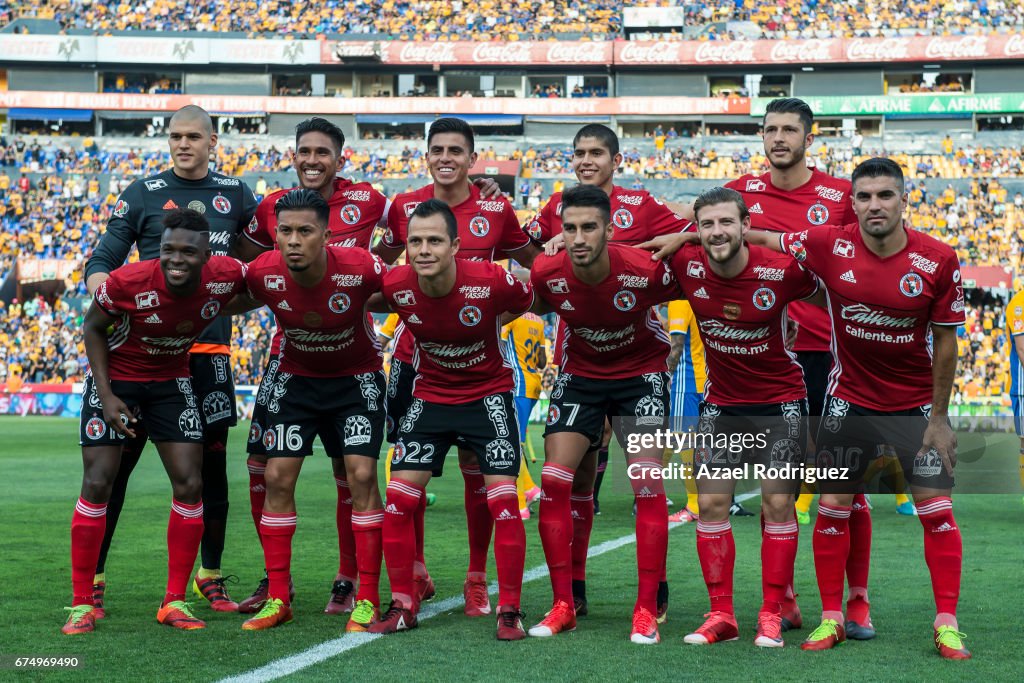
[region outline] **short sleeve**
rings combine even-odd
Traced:
[[[514,209],[509,203],[505,202],[502,217],[503,224],[501,240],[498,248],[502,251],[507,252],[511,252],[527,246],[531,243],[530,236],[524,231],[520,225]]]
[[[1006,316],[1007,326],[1012,337],[1024,334],[1024,292],[1018,292],[1011,300],[1006,309]]]
[[[94,299],[97,305],[107,314],[113,316],[119,316],[122,312],[119,303],[123,294],[121,281],[115,272],[110,275],[97,289],[94,295]]]
[[[499,310],[519,314],[525,312],[532,306],[534,299],[533,289],[531,283],[519,280],[509,272],[500,266],[494,266],[501,277],[496,277],[496,299]]]
[[[688,300],[673,300],[668,303],[668,330],[670,334],[686,334],[689,330],[690,322],[693,317],[692,308]]]
[[[673,234],[682,232],[686,229],[690,222],[674,212],[665,204],[651,195],[646,195],[643,206],[645,214],[644,221],[648,239],[656,236]]]
[[[392,201],[386,213],[388,226],[383,235],[381,241],[384,246],[391,248],[404,247],[405,243],[404,224],[407,218],[401,214],[402,210],[401,205],[396,201]]]
[[[255,244],[265,249],[272,249],[275,241],[276,219],[274,212],[275,201],[264,201],[258,206],[252,219],[245,229],[244,235]]]

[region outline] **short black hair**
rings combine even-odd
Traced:
[[[456,218],[450,207],[444,202],[435,198],[431,198],[418,204],[415,208],[409,219],[410,225],[413,217],[426,218],[436,215],[443,215],[446,224],[447,234],[451,242],[458,238],[458,226]]]
[[[856,185],[857,181],[861,178],[889,177],[895,179],[899,185],[901,194],[905,193],[905,180],[903,172],[899,165],[891,159],[879,157],[874,157],[861,162],[854,170],[851,176],[851,184]]]
[[[574,150],[581,138],[595,138],[607,149],[612,157],[618,154],[620,150],[619,139],[615,132],[608,127],[602,124],[593,123],[583,126],[576,134],[573,139]]]
[[[601,188],[591,185],[578,184],[563,192],[562,197],[562,210],[574,207],[590,207],[597,208],[606,224],[611,221],[611,205],[609,196]]]
[[[762,126],[768,114],[775,113],[793,113],[798,115],[804,128],[805,135],[810,133],[813,127],[814,117],[812,109],[804,100],[797,98],[778,98],[769,102],[765,110],[765,114],[762,120]]]
[[[207,233],[211,230],[208,222],[203,215],[197,211],[186,208],[178,208],[170,211],[165,214],[162,220],[162,224],[165,230],[173,230],[180,229],[193,232]]]
[[[699,224],[699,212],[704,207],[726,203],[734,203],[739,210],[741,220],[749,218],[749,211],[741,194],[735,190],[720,186],[716,186],[703,191],[696,199],[693,206],[694,215]]]
[[[286,211],[312,210],[316,213],[317,223],[324,228],[328,227],[330,216],[330,208],[326,200],[316,191],[302,188],[291,190],[278,199],[274,207],[275,216],[279,219],[281,212]]]
[[[429,148],[432,139],[436,134],[451,133],[456,133],[462,135],[467,139],[468,150],[471,154],[475,148],[475,137],[472,127],[464,120],[452,117],[443,117],[437,119],[430,125],[427,135],[427,144]]]
[[[295,128],[295,147],[298,149],[300,138],[304,135],[311,132],[319,132],[329,136],[334,143],[340,156],[345,144],[345,137],[342,131],[338,126],[326,119],[321,117],[312,117],[297,124]]]

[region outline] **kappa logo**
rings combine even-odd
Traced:
[[[546,284],[550,292],[554,294],[565,294],[569,293],[569,289],[566,278],[558,278],[551,280],[547,280]]]
[[[821,225],[827,222],[829,217],[829,212],[827,207],[824,204],[816,203],[807,210],[807,220],[813,225]]]
[[[612,220],[615,225],[622,230],[626,230],[632,227],[634,220],[633,214],[628,209],[620,208],[613,213]]]
[[[167,187],[167,183],[162,179],[157,178],[152,180],[146,180],[144,183],[148,191],[154,191],[165,188]]]
[[[347,204],[340,208],[339,215],[343,222],[348,225],[354,225],[358,223],[361,218],[361,209],[355,204]]]
[[[749,208],[749,213],[756,214],[765,214],[759,202],[757,202]]]
[[[706,299],[710,298],[706,291],[705,287],[702,286],[694,292],[693,296],[696,298]]]
[[[470,221],[468,227],[471,234],[479,238],[483,238],[488,234],[490,227],[488,219],[482,216],[475,216]]]
[[[690,260],[687,265],[687,276],[692,278],[703,279],[705,278],[706,272],[704,265],[698,261]]]
[[[842,239],[836,239],[833,248],[833,254],[846,258],[855,258],[855,245],[848,240]]]
[[[459,311],[459,319],[462,324],[469,327],[477,325],[482,319],[482,313],[476,306],[466,305]]]
[[[763,192],[766,188],[766,184],[764,181],[757,179],[752,180],[747,180],[745,190],[747,192]]]
[[[393,299],[398,306],[416,306],[416,300],[413,290],[402,290],[393,294]]]
[[[230,213],[232,206],[229,200],[225,197],[221,195],[216,195],[211,202],[211,204],[215,210],[222,214],[226,214]]]
[[[631,310],[635,307],[637,301],[636,296],[633,292],[626,290],[621,290],[614,295],[613,299],[613,303],[616,309],[623,312],[627,312]]]
[[[264,287],[269,291],[282,292],[286,291],[286,284],[285,277],[281,275],[264,275]]]
[[[560,310],[573,311],[575,310],[574,306],[570,302],[569,300],[564,300],[560,307],[559,306]]]
[[[144,323],[151,324],[160,324],[163,322],[155,312],[148,317],[144,321]]]
[[[208,320],[216,317],[220,310],[221,306],[220,301],[212,300],[205,303],[200,311],[202,318]]]
[[[854,284],[858,283],[852,269],[842,274],[840,277],[841,280]]]
[[[328,308],[333,312],[337,314],[341,314],[348,310],[351,304],[351,300],[349,296],[340,292],[336,292],[329,297],[328,304]]]
[[[160,302],[157,292],[152,290],[135,295],[135,301],[136,307],[141,310],[159,306]]]
[[[286,300],[282,300],[282,301],[278,303],[276,307],[281,310],[288,311],[292,311],[292,309]]]

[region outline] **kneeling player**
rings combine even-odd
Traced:
[[[365,631],[379,613],[379,584],[383,507],[377,485],[377,462],[384,429],[384,382],[380,349],[366,317],[366,302],[380,287],[385,265],[363,248],[327,247],[330,206],[316,191],[301,189],[286,193],[276,204],[278,250],[265,253],[253,260],[246,278],[251,298],[271,306],[283,334],[281,364],[267,395],[267,422],[263,437],[268,459],[265,473],[267,492],[260,527],[269,582],[268,599],[259,612],[242,625],[245,630],[262,630],[291,621],[290,590],[291,541],[296,528],[295,485],[305,456],[311,455],[314,437],[320,437],[337,477],[348,480],[353,501],[352,524],[355,537],[359,587],[347,631]]]
[[[86,633],[94,629],[93,577],[106,523],[106,506],[119,465],[124,438],[136,436],[132,425],[141,424],[153,440],[172,484],[172,500],[167,532],[168,574],[166,593],[157,614],[158,622],[180,629],[202,629],[206,624],[192,615],[184,599],[203,531],[202,477],[202,423],[189,377],[188,348],[200,333],[215,320],[222,306],[244,287],[245,265],[231,257],[211,256],[208,222],[196,211],[176,209],[166,214],[159,258],[127,265],[115,270],[97,291],[84,323],[84,340],[91,371],[85,383],[80,429],[84,468],[82,489],[71,524],[73,604],[70,617],[62,630],[66,634]]]
[[[794,354],[784,348],[788,303],[815,295],[818,282],[791,259],[759,246],[747,246],[743,239],[750,226],[750,215],[740,194],[732,189],[713,188],[700,195],[694,204],[700,244],[688,244],[673,256],[672,267],[691,305],[704,342],[709,377],[699,411],[698,433],[715,444],[697,444],[694,466],[700,508],[696,536],[697,551],[712,605],[706,622],[684,640],[690,644],[707,644],[739,638],[733,606],[733,574],[736,552],[728,513],[737,480],[731,470],[744,465],[761,465],[783,473],[779,478],[761,479],[763,525],[761,550],[763,602],[760,610],[755,644],[764,647],[783,647],[781,603],[792,580],[799,532],[794,512],[794,494],[799,486],[799,475],[786,469],[803,463],[806,444],[806,392],[802,371]]]
[[[525,531],[520,517],[515,483],[520,463],[519,429],[516,421],[511,363],[500,337],[501,317],[505,312],[517,316],[529,309],[533,301],[532,289],[495,264],[455,258],[460,245],[456,219],[450,208],[438,199],[429,199],[417,205],[410,218],[406,243],[410,265],[394,268],[385,277],[383,291],[387,303],[415,333],[415,365],[418,373],[413,390],[413,401],[399,426],[388,486],[384,528],[384,550],[393,596],[390,608],[370,630],[375,633],[390,633],[416,627],[419,602],[414,580],[416,552],[415,516],[433,472],[442,469],[447,451],[460,437],[477,456],[486,487],[487,502],[495,527],[494,548],[499,588],[497,638],[505,641],[524,638],[520,597],[525,555]]]
[[[651,261],[649,254],[632,247],[609,243],[614,231],[608,195],[598,187],[579,185],[562,194],[562,231],[566,249],[553,256],[538,256],[530,277],[546,310],[557,310],[567,327],[565,359],[552,392],[546,431],[539,529],[552,582],[554,607],[529,633],[534,636],[550,636],[576,627],[572,579],[573,521],[571,511],[572,486],[576,471],[588,450],[600,444],[606,417],[625,416],[638,427],[657,428],[665,423],[669,384],[666,361],[670,345],[652,306],[678,297],[678,284],[666,265]],[[649,645],[660,641],[656,620],[658,587],[665,565],[668,529],[663,481],[650,477],[650,470],[661,467],[661,449],[633,448],[627,450],[636,505],[638,597],[633,613],[631,641]],[[618,419],[613,425],[620,443],[627,446],[626,429]]]

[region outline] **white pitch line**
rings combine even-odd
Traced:
[[[362,633],[347,633],[342,636],[316,645],[296,654],[276,660],[266,665],[238,675],[222,679],[217,683],[263,683],[275,680],[292,674],[358,647],[368,644],[382,637],[381,635]],[[440,614],[457,608],[464,604],[464,596],[458,595],[440,601],[427,603],[418,615],[419,622],[430,619]],[[591,547],[588,551],[588,558],[594,558],[622,547],[635,543],[635,533],[610,540]],[[523,584],[548,576],[548,567],[544,564],[524,572]],[[746,493],[736,496],[737,501],[743,501],[755,497],[758,493]],[[498,590],[497,582],[492,582],[488,588],[489,594],[496,595]],[[670,530],[683,524],[669,524]]]

